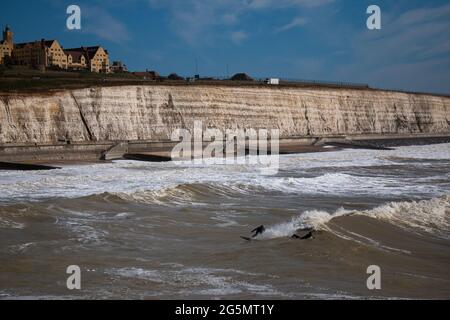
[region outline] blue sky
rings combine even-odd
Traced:
[[[208,0],[29,0],[1,1],[0,8],[0,24],[10,24],[14,31],[16,42],[30,41],[43,38],[58,39],[64,47],[101,44],[109,50],[113,60],[122,60],[133,70],[153,69],[165,74],[176,72],[184,76],[192,75],[195,70],[195,58],[199,61],[200,74],[207,76],[225,76],[229,64],[229,73],[246,72],[255,77],[275,77],[339,81],[362,82],[378,87],[433,92],[450,93],[450,0]],[[66,29],[66,7],[71,4],[78,4],[82,10],[82,31],[70,31]],[[372,4],[380,5],[382,12],[382,30],[372,32],[366,28],[366,8]]]

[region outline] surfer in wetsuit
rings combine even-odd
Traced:
[[[302,229],[298,229],[295,234],[290,238],[294,239],[303,240],[314,239],[314,235],[315,229],[313,228],[306,228]],[[256,228],[250,232],[253,233],[252,238],[242,237],[245,240],[251,241],[251,239],[253,239],[262,234],[266,231],[266,230],[263,224],[257,228]]]
[[[296,239],[303,240],[314,239],[313,232],[311,232],[307,233],[307,234],[303,236],[298,236],[300,235],[294,234],[292,237],[292,239]]]
[[[251,233],[255,233],[252,236],[252,238],[256,238],[259,235],[264,233],[266,229],[265,229],[264,225],[262,225],[257,228],[251,231]]]
[[[303,229],[299,229],[291,238],[293,239],[306,240],[310,239],[314,239],[314,235],[315,229],[313,228],[307,228]]]

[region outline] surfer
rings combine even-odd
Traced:
[[[252,236],[252,238],[256,238],[259,235],[264,233],[266,229],[265,229],[264,225],[262,225],[257,228],[251,231],[251,233],[255,233]]]
[[[303,240],[314,239],[314,235],[315,229],[313,228],[306,228],[302,229],[298,229],[295,234],[290,238],[294,239]]]
[[[252,237],[247,237],[241,236],[241,238],[247,241],[251,241],[257,237],[258,235],[263,234],[266,230],[264,226],[265,225],[262,225],[258,227],[251,231],[251,233],[253,233]]]
[[[316,230],[313,228],[305,228],[301,229],[298,229],[295,234],[290,238],[294,239],[303,240],[314,239],[314,234]],[[245,237],[240,237],[245,240],[250,241],[258,236],[262,234],[266,231],[264,225],[262,225],[258,227],[251,231],[253,234],[251,238]]]
[[[310,239],[314,239],[313,232],[311,232],[307,233],[307,234],[303,236],[299,236],[298,234],[294,234],[292,237],[292,239],[306,240]]]

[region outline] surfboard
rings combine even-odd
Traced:
[[[253,239],[248,237],[241,236],[241,239],[248,241],[253,241]]]

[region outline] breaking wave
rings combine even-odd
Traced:
[[[307,211],[299,215],[294,217],[289,221],[268,228],[262,238],[265,239],[273,239],[283,237],[288,237],[295,233],[298,229],[311,228],[329,231],[327,224],[334,219],[341,217],[360,215],[387,222],[405,229],[433,234],[445,239],[450,239],[450,195],[438,198],[434,198],[430,200],[406,202],[391,202],[370,210],[360,211],[353,211],[342,208],[332,213],[324,211],[318,210]]]
[[[399,179],[363,177],[340,173],[328,173],[316,177],[308,178],[280,177],[263,178],[259,177],[251,179],[218,182],[212,181],[201,183],[194,183],[180,184],[158,189],[127,192],[115,192],[111,194],[127,201],[171,206],[184,205],[201,205],[215,197],[230,199],[259,194],[281,195],[288,194],[352,196],[361,195],[387,197],[398,196],[409,196],[413,198],[420,194],[420,198],[426,196],[431,197],[442,194],[438,187],[427,183],[417,186],[417,181],[413,182],[403,181],[399,182]]]

